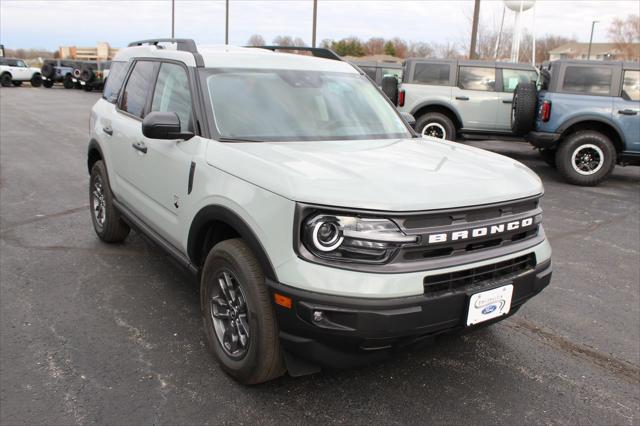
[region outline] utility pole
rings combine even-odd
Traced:
[[[225,44],[228,45],[229,43],[229,0],[226,0],[226,7],[225,30]]]
[[[171,32],[171,38],[175,38],[175,0],[172,0],[172,9],[171,13],[172,17]]]
[[[469,56],[470,59],[474,59],[477,57],[476,52],[476,47],[477,33],[479,17],[480,5],[480,0],[475,0],[472,28],[471,40]]]
[[[592,23],[590,39],[588,50],[587,60],[591,60],[590,59],[592,44],[594,29],[595,24],[599,22],[600,21],[594,20]]]
[[[316,46],[316,41],[317,21],[317,0],[313,0],[313,14],[312,35],[312,47],[315,48]]]

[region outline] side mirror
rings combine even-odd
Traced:
[[[409,126],[415,130],[416,121],[415,117],[411,114],[407,112],[400,112],[400,114],[403,119]]]
[[[175,112],[151,112],[143,119],[142,126],[142,132],[145,137],[152,139],[162,139],[167,140],[182,139],[186,140],[191,139],[195,134],[191,132],[181,132],[180,120],[178,116]]]
[[[384,94],[385,94],[394,105],[398,105],[398,80],[393,76],[386,76],[382,78],[381,89]]]

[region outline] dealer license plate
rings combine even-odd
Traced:
[[[476,324],[507,314],[510,308],[513,290],[513,285],[511,284],[475,294],[470,297],[467,321],[467,326]]]

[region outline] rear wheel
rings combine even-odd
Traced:
[[[444,114],[436,112],[432,112],[423,115],[416,121],[416,132],[420,133],[423,136],[427,136],[454,141],[456,138],[456,129],[454,124],[450,118]]]
[[[42,84],[42,76],[39,74],[34,74],[30,80],[31,86],[36,87],[40,87]]]
[[[52,88],[54,84],[55,83],[51,80],[44,80],[43,82],[43,86],[46,88]]]
[[[91,92],[93,89],[93,87],[87,84],[86,83],[83,87],[84,91],[89,92]]]
[[[7,73],[0,76],[0,85],[3,87],[8,87],[12,85],[12,79],[11,75]]]
[[[64,79],[63,81],[63,85],[65,89],[70,89],[74,88],[74,83],[70,74],[67,74]]]
[[[285,372],[274,311],[265,282],[264,274],[256,257],[247,245],[240,239],[230,239],[218,243],[208,254],[203,268],[200,294],[203,319],[207,343],[221,367],[225,372],[241,383],[246,384],[255,384],[268,381],[281,375]]]
[[[93,166],[91,170],[90,181],[90,208],[92,213],[91,217],[95,232],[102,241],[109,243],[114,243],[121,242],[128,236],[130,229],[128,225],[122,221],[121,217],[113,202],[113,196],[109,184],[105,166],[103,161],[97,161]]]
[[[598,131],[585,130],[571,134],[562,142],[556,154],[556,163],[559,171],[566,180],[572,184],[584,186],[594,186],[598,184],[612,172],[616,161],[616,150],[609,138]]]

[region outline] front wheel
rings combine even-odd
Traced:
[[[96,233],[101,240],[108,243],[114,243],[121,242],[128,236],[130,229],[128,225],[122,221],[120,214],[116,208],[113,201],[113,195],[111,191],[105,166],[103,161],[97,161],[91,169],[89,195],[89,199],[93,226]]]
[[[71,75],[66,75],[63,81],[63,85],[65,89],[73,89],[74,87],[74,83],[72,79]]]
[[[416,131],[423,136],[428,136],[446,140],[455,141],[456,137],[456,127],[449,117],[441,113],[436,112],[433,112],[422,115],[416,122]]]
[[[570,183],[583,186],[594,186],[598,184],[612,172],[616,161],[616,151],[610,139],[602,133],[595,131],[588,130],[576,132],[570,135],[561,143],[556,155],[556,164],[561,175]]]
[[[207,344],[223,370],[239,382],[245,384],[258,384],[275,378],[285,373],[274,309],[271,303],[262,269],[257,259],[249,247],[240,239],[229,239],[221,242],[214,246],[206,258],[202,274],[200,295],[202,313]]]
[[[52,88],[54,84],[55,83],[51,80],[44,80],[43,82],[43,86],[46,88]]]
[[[31,86],[34,87],[40,87],[42,84],[42,77],[40,74],[36,74],[34,75],[33,75],[30,81]]]

